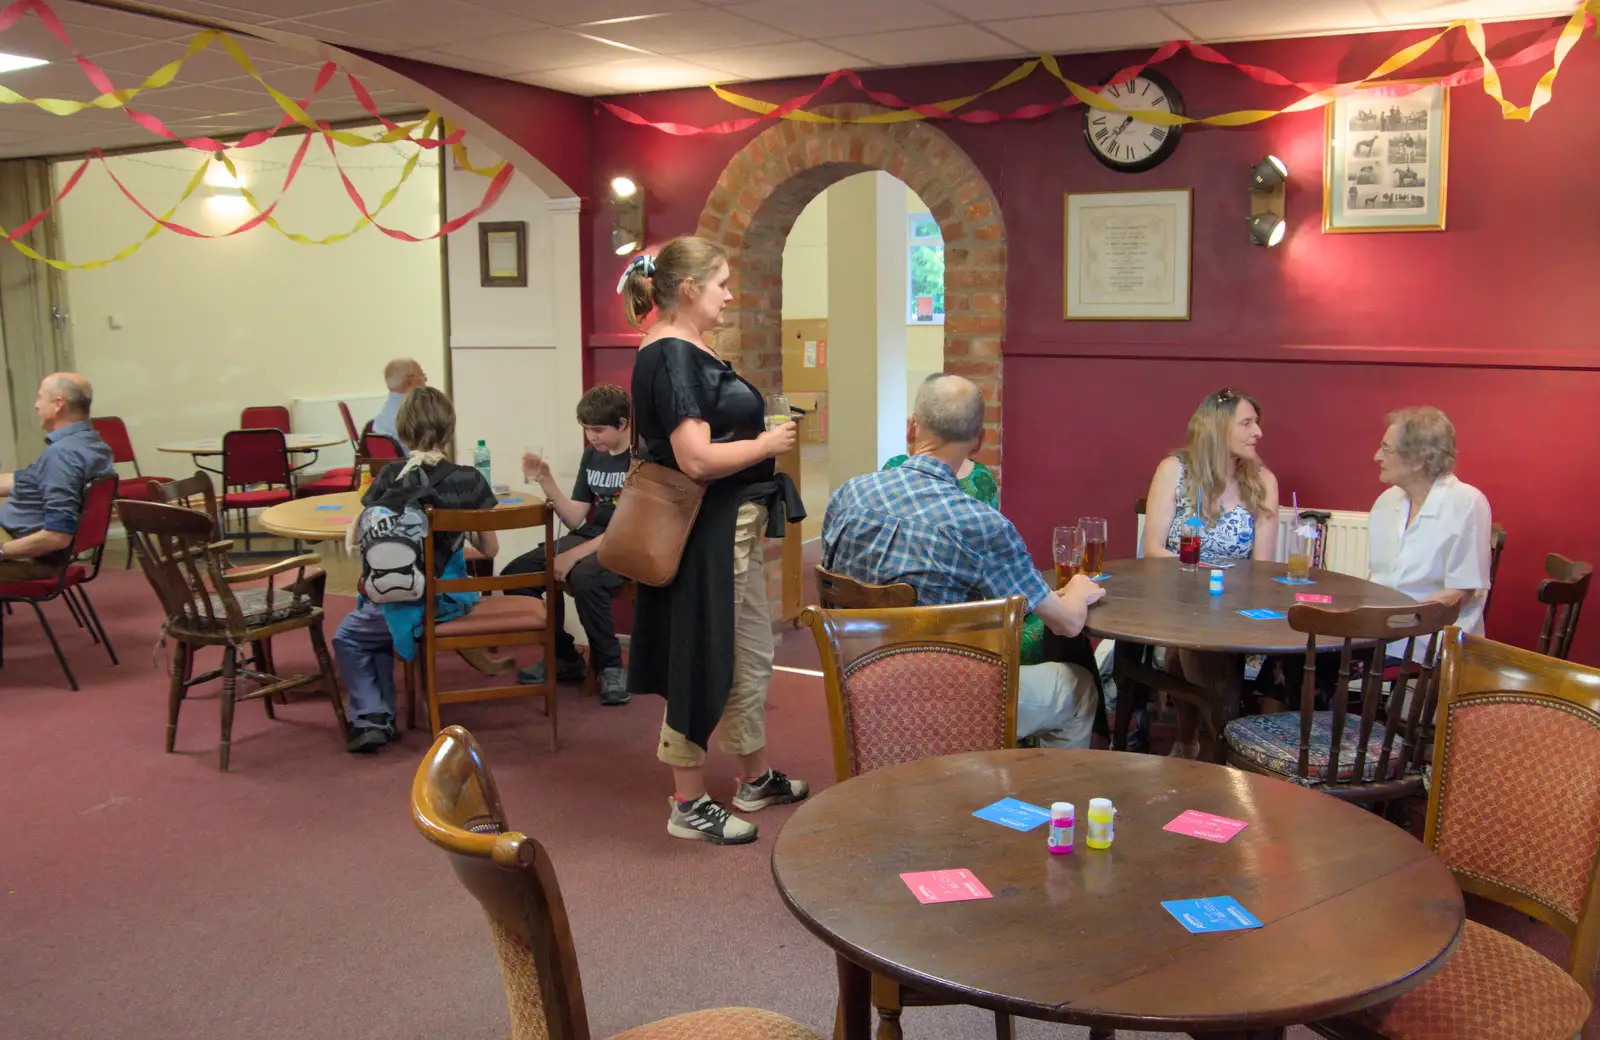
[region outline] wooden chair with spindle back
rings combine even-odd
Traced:
[[[500,967],[511,1020],[511,1040],[589,1040],[590,1033],[576,949],[554,864],[545,848],[535,839],[511,829],[492,774],[469,731],[453,725],[440,733],[415,774],[410,800],[412,821],[425,839],[444,852],[460,883],[482,906]],[[627,1030],[613,1040],[820,1040],[808,1028],[784,1016],[755,1008],[739,1007],[694,1011]]]
[[[1569,943],[1566,969],[1519,941],[1470,919],[1464,923],[1458,948],[1435,975],[1398,998],[1345,1017],[1310,1024],[1320,1035],[1346,1040],[1395,1040],[1414,1036],[1577,1037],[1594,1006],[1597,963],[1600,959],[1600,671],[1466,634],[1452,626],[1441,637],[1438,721],[1424,843],[1450,868],[1463,892],[1499,902],[1555,928]]]
[[[913,586],[903,582],[881,585],[872,585],[829,571],[819,564],[814,568],[820,604],[824,609],[835,610],[874,609],[916,606],[916,594]]]
[[[1481,616],[1486,619],[1495,589],[1498,571],[1507,535],[1506,529],[1501,524],[1492,524],[1491,530],[1489,587],[1484,596],[1484,604]]]
[[[323,632],[323,613],[306,592],[305,573],[319,558],[308,554],[250,568],[225,567],[227,543],[214,541],[215,519],[197,510],[153,502],[127,502],[123,516],[130,538],[137,539],[140,564],[167,613],[162,633],[175,644],[170,676],[166,752],[173,752],[179,711],[190,686],[222,678],[219,769],[228,771],[234,707],[237,700],[262,699],[269,718],[274,718],[273,695],[317,683],[333,705],[342,743],[348,734],[340,692]],[[240,658],[239,648],[246,644],[259,645],[279,635],[298,630],[307,631],[319,667],[316,673],[281,677]],[[193,676],[192,657],[201,646],[217,646],[223,651],[221,667]],[[240,678],[256,682],[257,688],[241,695],[236,689]],[[274,584],[278,575],[293,575],[282,588]]]
[[[1538,587],[1537,598],[1547,609],[1536,652],[1564,660],[1568,658],[1580,615],[1592,576],[1593,566],[1552,553],[1548,555],[1545,564],[1546,577]]]
[[[810,628],[818,646],[828,706],[836,779],[840,781],[877,768],[948,754],[1016,747],[1021,632],[1028,610],[1025,598],[1016,594],[1007,599],[938,606],[843,610],[807,606],[800,621]],[[872,977],[872,1002],[880,1017],[880,1040],[899,1040],[902,1007],[949,1004],[876,974]],[[1010,1015],[995,1013],[996,1037],[1009,1040],[1013,1035]]]
[[[1298,603],[1289,609],[1288,624],[1308,637],[1299,711],[1242,717],[1227,724],[1223,735],[1227,765],[1281,778],[1357,803],[1391,802],[1422,791],[1427,728],[1436,694],[1436,668],[1399,666],[1392,680],[1386,681],[1383,668],[1387,643],[1405,639],[1405,661],[1412,660],[1418,638],[1427,640],[1426,665],[1434,660],[1438,633],[1456,620],[1460,605],[1420,602],[1399,607],[1371,606],[1337,609]],[[1328,711],[1315,710],[1317,637],[1341,638],[1338,676]],[[1349,705],[1351,678],[1360,671],[1360,702]]]

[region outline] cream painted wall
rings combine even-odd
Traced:
[[[145,472],[181,476],[194,471],[189,457],[157,454],[157,443],[214,436],[235,427],[243,406],[289,404],[294,398],[382,392],[382,367],[392,356],[416,356],[437,382],[444,376],[441,252],[437,242],[406,243],[368,227],[337,245],[300,245],[263,226],[229,238],[202,241],[163,231],[125,261],[67,275],[77,366],[96,385],[95,413],[124,418]],[[117,189],[103,170],[95,168],[60,206],[65,257],[75,263],[106,257],[139,239],[151,225]],[[294,184],[273,213],[287,229],[317,238],[349,230],[360,220],[322,142],[314,142]],[[161,151],[115,157],[107,161],[133,194],[159,212],[178,198],[198,163],[191,152]],[[438,153],[427,154],[380,219],[417,236],[439,228]],[[397,182],[406,155],[398,145],[339,150],[347,173],[371,207]],[[265,204],[276,197],[299,138],[285,136],[238,154],[237,163],[246,185]],[[251,214],[236,200],[216,201],[204,187],[178,209],[173,221],[213,234],[236,226]],[[57,163],[57,181],[71,169]]]
[[[14,433],[14,424],[9,393],[4,382],[8,369],[3,333],[0,333],[0,471],[9,472],[18,468],[20,461],[16,456],[16,443]]]

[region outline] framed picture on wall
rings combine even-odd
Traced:
[[[1064,318],[1068,320],[1189,320],[1190,302],[1192,192],[1187,189],[1151,191],[1114,191],[1065,195]]]
[[[484,287],[526,287],[528,283],[526,233],[527,225],[525,221],[479,222],[480,270],[480,284]]]
[[[1430,84],[1396,97],[1368,90],[1342,97],[1327,105],[1323,186],[1323,231],[1328,232],[1436,231],[1445,229],[1449,104],[1449,88]]]

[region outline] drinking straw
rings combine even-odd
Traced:
[[[1292,492],[1292,498],[1294,518],[1295,525],[1298,525],[1299,519],[1297,492]]]

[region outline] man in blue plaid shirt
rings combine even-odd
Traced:
[[[1105,590],[1080,574],[1061,590],[1052,591],[1036,570],[1021,536],[1003,514],[963,493],[955,473],[980,446],[983,438],[984,403],[977,386],[962,377],[935,373],[920,386],[906,433],[911,457],[899,468],[870,473],[847,480],[832,496],[824,518],[822,563],[826,569],[869,584],[909,583],[916,591],[918,605],[939,605],[1023,595],[1048,629],[1064,637],[1077,637],[1086,621],[1089,606],[1105,596]],[[1018,737],[1038,736],[1042,747],[1088,747],[1098,700],[1097,684],[1082,666],[1056,661],[1021,667],[1019,675]]]

